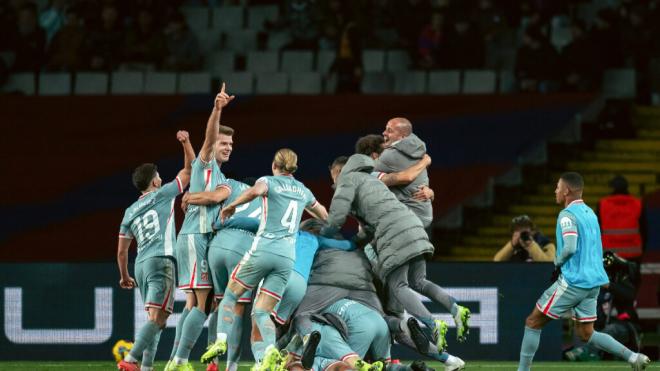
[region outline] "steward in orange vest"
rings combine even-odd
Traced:
[[[640,232],[640,217],[642,213],[642,202],[637,198],[628,194],[628,184],[626,179],[621,176],[617,176],[609,183],[614,189],[613,194],[600,200],[599,205],[599,210],[602,244],[604,251],[611,251],[624,258],[637,258],[641,256],[642,252],[642,240]]]

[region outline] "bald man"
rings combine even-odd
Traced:
[[[382,134],[384,141],[383,146],[384,150],[375,161],[375,171],[385,173],[396,173],[409,168],[420,161],[426,153],[425,143],[412,132],[412,125],[407,118],[397,117],[388,121],[385,130]],[[428,228],[431,224],[433,218],[431,199],[421,200],[413,196],[419,191],[420,187],[429,185],[429,178],[425,168],[413,181],[406,185],[396,186],[390,188],[399,201],[407,205],[421,221],[424,227]]]

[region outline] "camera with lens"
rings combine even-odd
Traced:
[[[532,240],[532,236],[530,232],[528,231],[522,231],[520,234],[520,239],[525,242],[528,242]]]

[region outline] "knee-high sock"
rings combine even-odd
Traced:
[[[153,343],[156,336],[161,330],[161,328],[155,322],[151,321],[147,321],[140,330],[137,335],[134,345],[129,354],[126,358],[129,358],[130,361],[142,359],[143,351],[149,347]]]
[[[401,364],[388,363],[385,367],[385,371],[410,371],[412,370],[410,366],[409,365]]]
[[[525,327],[524,335],[521,347],[520,357],[518,371],[529,371],[535,354],[538,348],[540,340],[541,330],[534,329],[527,327]]]
[[[209,345],[215,343],[217,336],[217,331],[216,333],[218,318],[218,311],[216,307],[216,310],[212,311],[209,316],[208,323],[208,340],[207,342]]]
[[[174,358],[176,354],[179,344],[183,325],[187,316],[190,312],[190,310],[186,308],[184,308],[180,315],[180,316],[177,322],[174,342],[170,357],[170,360]]]
[[[240,359],[241,353],[241,343],[243,330],[242,325],[243,320],[242,315],[231,314],[233,315],[233,321],[230,332],[227,338],[227,368],[233,365],[237,367]]]
[[[629,362],[632,360],[636,353],[632,351],[616,340],[608,334],[600,332],[594,331],[592,335],[587,344],[596,348],[607,352],[616,356],[620,357]]]
[[[217,323],[217,340],[226,341],[228,336],[231,332],[234,320],[234,312],[237,301],[237,297],[230,289],[226,289],[225,293],[223,298],[218,306],[218,314],[220,317]]]
[[[252,345],[253,354],[257,362],[261,362],[263,358],[265,350],[269,345],[275,345],[276,340],[275,337],[275,326],[270,317],[270,312],[266,311],[262,309],[256,308],[253,314],[253,323],[256,324],[261,335],[261,341],[254,341]]]
[[[141,367],[144,368],[153,368],[154,361],[158,345],[162,331],[161,329],[156,335],[152,343],[149,347],[144,350],[143,353]]]
[[[192,350],[203,329],[204,323],[207,317],[205,313],[195,307],[190,312],[187,317],[183,326],[179,346],[176,355],[177,362],[187,361]]]

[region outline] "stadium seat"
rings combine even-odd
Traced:
[[[458,94],[460,91],[460,71],[456,70],[447,70],[443,71],[434,71],[429,73],[428,88],[428,92],[431,94],[443,95],[444,94]]]
[[[364,50],[362,54],[364,70],[366,72],[381,72],[385,70],[385,52],[381,50]]]
[[[282,51],[281,71],[290,73],[297,72],[311,72],[313,69],[314,54],[310,51],[295,51],[292,50],[288,51]]]
[[[222,75],[222,81],[227,82],[228,91],[232,92],[232,94],[243,95],[249,95],[254,93],[254,74],[247,72],[233,72],[231,73],[226,73]]]
[[[222,34],[220,31],[212,29],[204,29],[206,30],[201,30],[196,33],[198,40],[199,47],[200,51],[203,55],[207,55],[215,51],[220,49],[221,44]]]
[[[267,50],[280,50],[284,48],[288,44],[291,42],[291,37],[289,31],[272,31],[267,34],[268,39],[267,40]]]
[[[570,21],[567,16],[553,16],[551,23],[551,32],[550,39],[551,43],[557,51],[560,51],[567,45],[572,41],[572,34],[571,32]]]
[[[257,49],[257,32],[254,30],[234,30],[225,34],[225,41],[224,48],[241,53],[244,53],[248,51]]]
[[[318,72],[324,74],[328,73],[331,67],[335,60],[336,56],[336,52],[329,50],[321,50],[317,53],[316,70]]]
[[[633,98],[636,94],[636,77],[635,70],[631,69],[610,69],[605,71],[603,78],[602,90],[605,97],[612,98]]]
[[[39,95],[44,96],[56,96],[71,95],[71,73],[42,73],[39,78]]]
[[[496,84],[496,75],[494,71],[486,70],[466,70],[464,73],[463,87],[462,92],[465,94],[490,94],[495,92]]]
[[[190,7],[182,7],[181,11],[185,18],[187,24],[193,31],[202,30],[209,28],[210,13],[210,9],[208,7],[198,6]]]
[[[388,94],[392,92],[392,78],[389,73],[379,72],[367,72],[364,76],[362,80],[361,86],[361,90],[363,94]]]
[[[322,81],[321,74],[316,72],[294,72],[289,75],[290,77],[290,88],[289,90],[290,94],[310,94],[314,95],[321,94],[322,90]]]
[[[259,6],[252,6],[248,7],[248,29],[262,30],[265,28],[263,24],[267,21],[273,22],[276,21],[279,15],[279,10],[277,5],[263,5]]]
[[[36,91],[36,81],[34,73],[17,73],[9,75],[8,79],[6,83],[0,87],[0,91],[4,93],[11,93],[18,92],[22,93],[26,95],[35,95]]]
[[[216,30],[225,31],[241,30],[244,25],[244,8],[241,6],[225,6],[221,7],[213,7],[211,28]]]
[[[121,95],[142,94],[144,90],[144,74],[141,72],[114,72],[111,76],[111,85],[110,90],[112,95]]]
[[[273,73],[269,72],[265,72],[257,74],[256,89],[256,94],[286,94],[288,89],[288,75],[285,73],[277,72]]]
[[[169,94],[173,95],[176,91],[176,74],[168,72],[148,72],[145,74],[144,93],[147,94]]]
[[[207,72],[187,72],[185,73],[180,73],[178,76],[177,92],[180,94],[207,94],[211,92],[211,75]]]
[[[426,94],[427,75],[426,72],[420,71],[399,71],[393,73],[394,77],[394,94]]]
[[[74,91],[74,95],[106,95],[108,92],[109,79],[108,74],[104,73],[90,72],[81,72],[76,74],[75,78]]]
[[[206,59],[206,63],[207,69],[211,74],[213,78],[217,78],[224,73],[229,72],[233,72],[235,68],[235,52],[226,50],[216,51],[210,54]]]
[[[503,70],[499,72],[498,93],[512,93],[516,91],[516,82],[514,72],[511,70]]]
[[[247,71],[256,73],[267,72],[277,72],[279,69],[279,53],[276,51],[250,51],[247,55]]]
[[[386,58],[387,67],[387,71],[404,71],[410,69],[411,61],[410,56],[408,52],[404,50],[391,50],[387,51]]]

